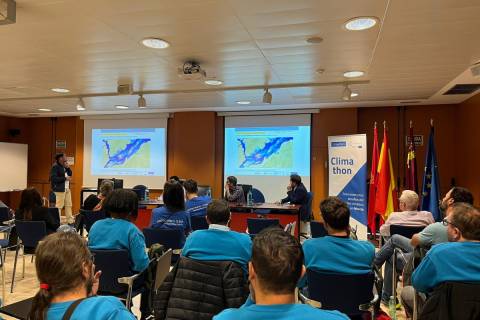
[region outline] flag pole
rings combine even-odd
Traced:
[[[374,129],[378,128],[377,127],[377,122],[375,120],[374,125]]]
[[[413,122],[411,119],[409,123],[410,126],[408,127],[413,128]]]
[[[432,128],[434,125],[434,121],[432,117],[430,120],[430,124]]]

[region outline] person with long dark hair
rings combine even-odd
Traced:
[[[163,196],[164,206],[157,208],[152,211],[151,226],[152,228],[173,229],[179,229],[184,232],[185,236],[189,234],[191,230],[190,218],[185,209],[185,201],[184,190],[181,184],[173,180],[171,180],[165,183],[163,191]],[[182,245],[185,241],[184,237]]]
[[[60,224],[58,220],[57,220],[49,213],[48,208],[43,206],[43,201],[41,196],[37,189],[33,188],[28,188],[23,190],[21,194],[21,198],[19,206],[15,213],[15,218],[19,220],[36,221],[44,221],[46,225],[47,233],[51,233],[56,232]]]
[[[58,320],[66,318],[71,320],[88,319],[104,320],[108,319],[131,320],[135,319],[134,315],[128,311],[118,298],[106,296],[96,296],[101,271],[96,272],[92,256],[85,242],[78,234],[58,232],[48,236],[40,242],[36,250],[35,264],[37,277],[40,283],[40,288],[34,297],[28,319],[35,320]],[[70,313],[70,317],[66,316]]]

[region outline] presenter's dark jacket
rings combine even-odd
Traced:
[[[34,207],[32,210],[32,221],[44,221],[46,225],[47,232],[48,234],[53,233],[58,229],[59,225],[58,221],[49,213],[48,208],[44,207]],[[15,219],[20,220],[25,220],[24,213],[22,210],[18,209],[15,213]]]
[[[70,168],[66,168],[61,165],[57,162],[52,166],[50,173],[50,180],[52,191],[57,192],[65,192],[65,183],[66,179],[65,174],[66,172],[68,176],[72,176],[72,171]]]
[[[307,191],[303,183],[300,183],[299,185],[292,190],[287,192],[287,197],[281,200],[281,203],[287,203],[299,205],[302,207],[299,208],[301,220],[305,221],[310,219],[309,215],[310,215],[307,211],[307,206],[308,200]]]

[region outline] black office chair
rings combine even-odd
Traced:
[[[34,253],[38,244],[43,238],[47,236],[46,225],[44,221],[35,221],[15,220],[15,224],[18,236],[18,240],[19,242],[16,249],[12,279],[11,288],[11,294],[13,292],[14,283],[19,250],[22,249],[23,266],[22,277],[24,279],[25,271],[25,254],[32,254],[32,262],[33,260]],[[28,252],[25,252],[27,248]]]
[[[175,263],[179,258],[185,237],[183,230],[177,229],[146,228],[143,231],[147,248],[156,243],[160,244],[164,246],[165,250],[172,249],[173,254],[172,257],[172,263]]]
[[[193,231],[200,230],[204,230],[209,228],[209,226],[206,220],[206,217],[204,216],[192,216],[191,219],[191,226]]]
[[[390,225],[390,235],[394,235],[395,234],[403,236],[410,239],[412,238],[414,234],[420,233],[425,227],[426,226],[414,226],[394,225]]]
[[[80,209],[80,215],[81,213],[84,217],[84,222],[85,222],[84,226],[86,231],[89,232],[92,226],[95,222],[106,218],[106,215],[104,211],[93,211]]]
[[[145,200],[145,196],[147,187],[144,185],[137,185],[133,187],[132,190],[133,191],[137,194],[137,197],[139,201]]]
[[[259,189],[253,188],[252,189],[252,194],[253,202],[256,203],[265,203],[265,199],[264,195]]]
[[[318,238],[323,237],[327,235],[327,232],[325,228],[323,223],[318,221],[311,221],[310,223],[311,237],[314,238]]]
[[[60,212],[58,208],[54,207],[49,207],[48,210],[48,214],[52,216],[59,225],[60,225],[61,220],[60,216]]]
[[[275,219],[253,218],[247,218],[247,223],[248,231],[251,236],[254,236],[259,233],[264,229],[271,227],[276,226],[280,227],[280,224],[279,219]]]
[[[207,185],[198,185],[198,196],[211,196],[211,187]]]
[[[307,201],[306,208],[304,214],[304,216],[300,218],[304,221],[309,221],[311,220],[313,215],[312,213],[312,209],[313,195],[314,197],[313,192],[307,192]]]
[[[128,310],[130,310],[133,297],[145,291],[144,287],[141,282],[141,274],[135,274],[130,268],[131,263],[128,250],[96,250],[90,249],[93,256],[96,269],[102,270],[102,275],[100,278],[98,294],[101,295],[112,295],[124,300]]]
[[[318,308],[329,310],[337,310],[347,315],[351,318],[360,318],[368,311],[371,315],[371,319],[375,319],[375,310],[374,306],[377,302],[379,298],[378,294],[374,294],[375,284],[375,274],[372,272],[357,275],[347,274],[322,273],[307,268],[308,298],[301,292],[299,294],[302,302]]]

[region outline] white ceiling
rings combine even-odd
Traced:
[[[149,108],[140,111],[137,107],[137,96],[121,96],[84,98],[89,113],[117,113],[113,106],[117,104],[129,105],[130,109],[122,112],[153,112],[196,110],[236,111],[242,110],[316,108],[339,106],[397,105],[400,101],[421,100],[420,104],[457,103],[467,99],[469,95],[441,96],[442,92],[458,81],[480,84],[480,78],[472,78],[466,70],[480,59],[480,43],[478,35],[480,28],[480,0],[188,0],[177,1],[165,0],[17,0],[17,24],[0,26],[0,113],[22,116],[38,112],[37,108],[51,108],[56,115],[76,115],[76,98],[35,99],[39,97],[59,97],[49,88],[62,87],[71,89],[71,95],[115,92],[118,82],[132,81],[135,91],[160,90],[212,89],[202,82],[181,80],[177,75],[177,67],[190,58],[198,60],[208,75],[225,81],[223,87],[275,84],[342,82],[344,70],[364,70],[367,74],[360,79],[370,83],[350,86],[361,95],[347,104],[341,100],[343,86],[272,89],[273,105],[262,105],[262,90],[203,92],[145,95]],[[381,23],[370,30],[353,32],[343,29],[344,22],[356,16],[377,16]],[[144,48],[139,42],[146,36],[160,37],[170,42],[171,46],[163,51]],[[325,40],[319,44],[308,44],[305,40],[312,36],[320,36]],[[237,100],[251,100],[249,107],[236,105]],[[319,67],[326,70],[322,75],[314,73]]]

